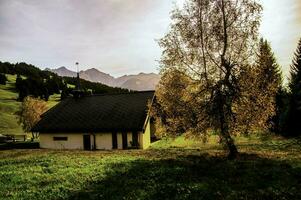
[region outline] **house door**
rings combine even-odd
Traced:
[[[117,133],[115,132],[113,132],[112,135],[112,147],[113,149],[117,149],[118,147],[117,137]]]
[[[139,147],[138,138],[138,133],[137,132],[133,132],[132,135],[132,137],[133,147],[137,147],[135,148]]]
[[[83,138],[84,150],[91,150],[91,140],[90,135],[83,135]]]
[[[123,149],[127,149],[128,147],[127,137],[127,133],[125,132],[123,132],[122,135],[122,139]]]

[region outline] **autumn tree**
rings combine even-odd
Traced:
[[[289,99],[289,103],[287,119],[286,128],[286,134],[289,136],[299,136],[301,131],[300,125],[301,113],[301,40],[300,38],[299,43],[297,49],[294,56],[293,63],[291,66],[290,75],[289,89],[290,89]]]
[[[45,101],[38,99],[37,99],[30,97],[26,97],[22,103],[20,109],[17,113],[18,118],[19,120],[19,124],[21,124],[24,131],[24,132],[29,133],[34,126],[40,119],[41,115],[46,111],[47,111],[47,106]],[[36,138],[35,137],[35,136],[32,132],[32,139]]]
[[[222,143],[226,146],[229,151],[229,157],[235,157],[238,151],[231,136],[231,132],[235,124],[236,113],[233,109],[234,103],[240,100],[242,95],[239,80],[240,75],[244,70],[252,61],[255,54],[254,48],[257,38],[258,29],[260,22],[261,5],[252,0],[188,0],[182,9],[176,8],[172,13],[172,22],[170,26],[170,31],[158,42],[163,49],[163,54],[161,60],[161,74],[168,73],[168,69],[176,69],[186,74],[193,80],[194,86],[190,88],[190,99],[195,101],[198,115],[194,116],[198,126],[193,127],[189,127],[189,131],[194,134],[203,134],[212,128],[219,133]],[[157,99],[161,99],[159,94]]]
[[[192,116],[195,111],[193,107],[189,98],[190,96],[188,88],[192,83],[192,81],[189,76],[176,69],[170,69],[165,73],[163,74],[157,88],[156,97],[159,97],[153,102],[151,111],[152,116],[154,116],[159,119],[155,121],[157,126],[156,133],[158,137],[170,136],[175,137],[184,133],[191,127]]]
[[[282,77],[280,68],[276,60],[270,44],[261,37],[256,56],[256,63],[244,69],[244,71],[239,79],[242,94],[242,98],[236,103],[235,108],[237,115],[236,122],[237,124],[236,128],[237,130],[247,134],[256,131],[267,131],[270,129],[275,128],[276,119],[275,118],[277,109],[276,100],[277,95],[282,91]]]

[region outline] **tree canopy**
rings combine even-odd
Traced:
[[[289,103],[287,117],[285,129],[286,129],[286,135],[289,136],[296,136],[300,135],[300,129],[301,107],[301,40],[300,38],[294,57],[293,62],[291,66],[290,77],[289,87],[290,91],[289,96]]]
[[[193,121],[189,127],[184,127],[185,131],[189,131],[193,135],[206,135],[206,132],[214,130],[220,134],[221,141],[228,148],[230,157],[235,157],[237,150],[231,135],[232,130],[236,128],[236,119],[238,115],[235,105],[238,105],[244,94],[243,87],[241,87],[240,79],[247,70],[250,65],[254,64],[258,32],[262,8],[256,1],[250,0],[190,0],[185,3],[183,9],[176,8],[172,13],[172,21],[169,32],[158,42],[163,49],[161,61],[161,74],[168,74],[171,70],[175,70],[190,78],[190,83],[185,85],[183,91],[187,90],[181,99],[185,101],[186,106],[188,102],[192,105],[194,112],[189,112],[194,116],[189,118]],[[158,102],[163,101],[168,93],[168,82],[163,80],[160,87],[163,92],[158,91],[157,96]],[[169,107],[163,105],[163,110],[168,110]]]

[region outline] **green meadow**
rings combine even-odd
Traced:
[[[21,127],[18,123],[18,122],[17,118],[15,114],[18,110],[21,104],[21,102],[17,101],[18,95],[19,94],[15,91],[15,87],[16,75],[12,75],[6,74],[8,80],[6,85],[0,85],[0,134],[9,134],[16,135],[23,134],[22,128]],[[49,108],[53,107],[55,105],[59,102],[60,98],[60,95],[54,94],[56,95],[52,95],[47,103]]]
[[[227,160],[225,153],[214,137],[206,144],[200,142],[188,141],[181,137],[174,140],[163,140],[156,142],[147,150],[94,151],[90,152],[80,151],[38,150],[12,150],[0,151],[0,199],[88,199],[301,199],[301,149],[300,140],[294,139],[286,139],[275,137],[264,137],[255,136],[236,138],[237,144],[241,153],[237,160]]]

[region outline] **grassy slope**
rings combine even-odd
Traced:
[[[17,95],[17,94],[14,90],[15,86],[14,86],[16,78],[16,76],[11,75],[7,75],[8,81],[6,85],[0,85],[0,133],[8,134],[6,133],[14,134],[18,134],[22,133],[22,128],[18,125],[16,117],[14,114],[19,108],[20,104],[21,103],[16,101]]]
[[[236,161],[225,160],[225,154],[212,138],[208,145],[179,138],[174,141],[158,141],[148,150],[83,152],[79,151],[24,150],[18,150],[0,151],[0,199],[40,199],[301,199],[301,154],[300,140],[286,140],[279,138],[264,138],[253,137],[249,138],[237,138],[238,147],[242,153]]]
[[[14,135],[23,134],[22,128],[18,125],[16,116],[14,114],[19,108],[21,104],[21,103],[16,100],[18,96],[17,92],[15,90],[15,84],[16,76],[14,75],[6,75],[8,79],[8,81],[6,85],[0,85],[0,134],[12,134]],[[59,95],[52,95],[47,103],[49,108],[50,108],[58,103],[59,99]]]

